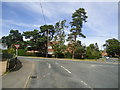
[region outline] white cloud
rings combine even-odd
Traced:
[[[44,2],[118,2],[120,0],[96,0],[98,1],[94,0],[33,0],[35,1],[31,0],[2,0],[0,1],[7,2],[41,2],[39,1]]]
[[[83,26],[87,28],[83,28],[84,29],[88,28],[86,29],[88,30],[83,30],[84,34],[87,35],[92,34],[90,35],[101,36],[112,36],[116,38],[118,37],[117,32],[118,34],[118,31],[117,14],[118,16],[117,11],[118,11],[117,8],[118,3],[85,3],[81,2],[79,3],[75,3],[75,0],[74,2],[70,2],[66,3],[63,2],[62,4],[60,3],[43,3],[42,1],[42,4],[45,16],[47,19],[51,20],[50,24],[52,24],[56,21],[53,20],[58,20],[63,16],[61,15],[69,17],[69,20],[71,20],[71,16],[74,11],[79,8],[82,7],[86,9],[88,16],[88,22]],[[41,15],[42,14],[40,6],[40,3],[30,2],[32,3],[20,3],[21,7],[25,9],[23,10],[29,11],[35,14]],[[90,45],[88,44],[98,42],[100,48],[104,43],[106,39],[109,39],[106,37],[87,37],[86,39],[82,39],[80,38],[81,41],[87,45]],[[18,26],[33,27],[39,27],[40,25],[29,24],[16,22],[7,20],[5,20],[6,23],[13,24]],[[68,29],[64,32],[69,33],[69,31]],[[35,17],[33,18],[37,18],[39,17]],[[15,7],[15,4],[14,5]]]
[[[40,27],[41,25],[32,24],[28,24],[19,22],[16,22],[12,20],[2,20],[2,25],[6,27],[12,27],[8,25],[12,25],[11,24],[23,27]]]

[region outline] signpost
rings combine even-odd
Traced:
[[[18,48],[21,46],[18,44],[13,45],[16,47],[16,58],[18,55]]]

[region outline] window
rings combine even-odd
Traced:
[[[48,46],[48,49],[52,49],[52,46]]]

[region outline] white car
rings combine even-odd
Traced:
[[[106,59],[109,59],[111,57],[106,57]]]

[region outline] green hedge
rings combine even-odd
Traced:
[[[72,58],[72,54],[70,52],[66,52],[65,54],[65,58]]]
[[[22,49],[18,49],[18,56],[25,56],[26,54],[26,50]]]
[[[18,49],[18,56],[36,56],[36,54],[34,53],[27,53],[25,49]]]
[[[9,59],[13,58],[13,55],[8,53],[2,53],[2,60]]]
[[[4,60],[13,58],[13,55],[8,53],[8,50],[2,50],[2,60]]]

